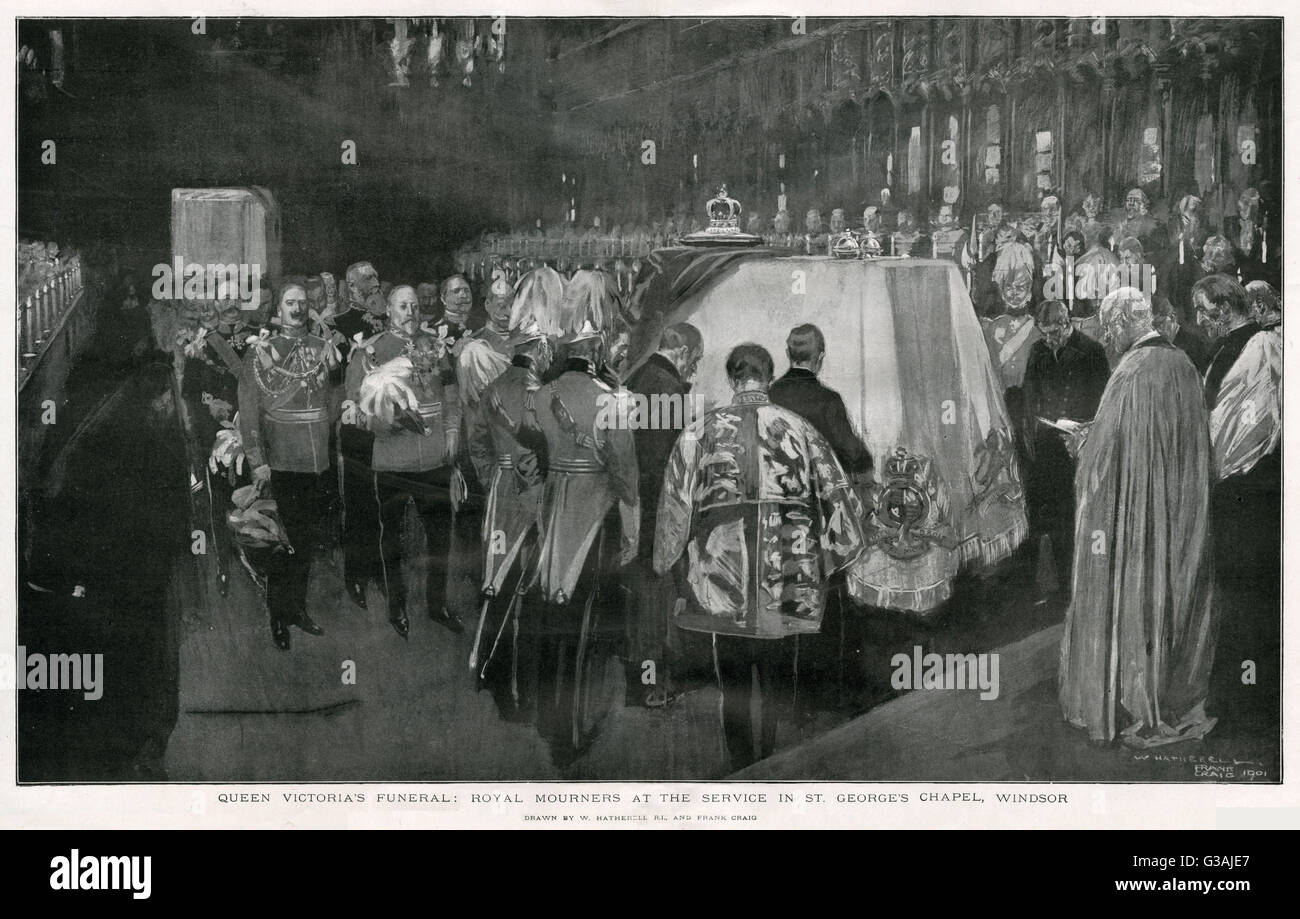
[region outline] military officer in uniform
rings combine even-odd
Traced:
[[[551,359],[550,343],[536,325],[515,332],[508,341],[512,351],[511,363],[485,390],[469,434],[478,477],[489,484],[483,527],[483,608],[471,663],[485,685],[490,687],[504,716],[514,718],[526,710],[534,661],[531,630],[521,649],[520,636],[520,609],[537,546],[537,521],[546,461],[546,443],[536,420],[536,401],[541,379]],[[502,637],[509,631],[513,654],[507,654]],[[520,670],[526,675],[523,688],[519,684]]]
[[[281,288],[277,309],[280,331],[253,342],[246,355],[239,388],[240,428],[254,483],[269,484],[290,549],[273,554],[267,573],[267,594],[273,639],[280,650],[290,649],[289,625],[295,625],[312,636],[324,633],[306,611],[306,594],[321,507],[327,506],[331,482],[330,432],[335,419],[337,398],[332,390],[342,379],[342,365],[333,345],[308,330],[309,313],[305,282],[287,281]]]
[[[457,574],[448,599],[454,604],[472,605],[482,573],[479,567],[481,556],[481,534],[489,480],[478,476],[479,465],[470,454],[471,445],[468,432],[477,421],[482,407],[481,396],[486,387],[507,366],[513,352],[509,343],[514,287],[499,273],[491,285],[485,304],[489,322],[480,329],[464,332],[452,349],[461,399],[462,425],[460,454],[455,457],[457,468],[464,470],[465,492],[455,509],[451,554]]]
[[[429,552],[427,591],[428,616],[454,632],[462,631],[461,621],[444,606],[453,481],[458,474],[453,463],[459,434],[460,412],[456,386],[444,387],[441,381],[447,358],[437,342],[419,329],[419,299],[411,286],[397,285],[388,294],[388,329],[356,353],[347,369],[347,396],[356,405],[356,423],[375,435],[371,467],[374,471],[373,492],[377,505],[382,583],[387,596],[389,622],[402,638],[408,638],[407,592],[401,568],[401,525],[408,499],[413,499],[423,524]],[[391,423],[376,407],[380,400],[369,402],[362,395],[366,377],[374,373],[413,393],[418,401],[418,423],[409,407],[395,407]]]
[[[442,307],[442,315],[431,327],[435,336],[445,338],[447,347],[452,348],[465,336],[474,330],[470,324],[470,314],[473,303],[472,289],[463,274],[454,274],[443,281],[440,288],[440,300]],[[448,380],[444,376],[444,385],[448,385]]]
[[[378,538],[378,519],[374,508],[373,475],[370,466],[374,437],[368,430],[353,423],[356,408],[345,404],[337,434],[340,469],[340,487],[343,493],[342,508],[342,536],[345,590],[352,601],[363,610],[367,608],[366,586],[368,581],[382,577],[377,550]],[[385,327],[386,304],[379,298],[379,278],[370,262],[356,262],[347,268],[343,285],[344,310],[332,318],[332,326],[345,340],[345,362],[350,363],[359,343],[382,333]]]
[[[639,528],[638,470],[631,430],[598,422],[608,414],[615,392],[596,378],[604,343],[598,330],[589,322],[560,340],[569,350],[562,374],[538,391],[535,412],[547,446],[548,468],[542,496],[541,541],[535,578],[543,607],[540,612],[538,721],[542,734],[550,741],[554,760],[561,765],[573,760],[589,738],[576,714],[583,702],[582,689],[587,663],[603,661],[603,633],[595,623],[600,611],[593,590],[606,572],[614,566],[613,549],[606,545],[606,522],[616,505],[621,526],[617,565],[627,565],[636,557]]]
[[[226,597],[229,587],[229,566],[233,548],[228,528],[218,522],[242,476],[247,475],[246,463],[236,463],[237,451],[230,450],[232,439],[240,381],[243,375],[243,358],[249,336],[255,332],[237,300],[218,301],[211,328],[205,325],[185,348],[186,360],[181,390],[188,403],[199,444],[210,451],[211,458],[202,471],[207,482],[210,507],[211,538],[214,544],[220,594]]]
[[[483,341],[502,354],[507,354],[510,350],[509,341],[511,332],[510,325],[515,291],[513,287],[504,276],[498,276],[491,285],[485,304],[488,320],[482,328],[467,333],[466,339]]]

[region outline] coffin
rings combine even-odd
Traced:
[[[281,268],[280,218],[278,206],[268,189],[248,188],[172,189],[172,254],[185,264],[258,266],[261,278],[272,285],[279,282]]]
[[[731,400],[723,366],[730,348],[744,341],[758,342],[772,352],[779,377],[786,369],[785,340],[790,328],[808,321],[821,327],[828,345],[821,380],[842,395],[850,416],[875,459],[874,509],[867,520],[872,547],[849,575],[849,588],[862,603],[922,613],[934,610],[950,597],[953,579],[964,565],[988,565],[1008,556],[1027,534],[1024,499],[1012,441],[1010,421],[980,326],[959,269],[952,262],[920,259],[837,260],[821,257],[779,257],[770,252],[704,256],[662,249],[643,273],[633,305],[646,330],[634,353],[649,356],[664,325],[687,320],[701,329],[706,349],[693,388],[706,409]]]

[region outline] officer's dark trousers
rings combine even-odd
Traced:
[[[272,471],[271,487],[280,520],[293,551],[277,551],[271,555],[267,567],[267,583],[268,603],[272,619],[287,623],[297,622],[306,606],[306,597],[312,557],[320,528],[322,511],[329,503],[335,473],[332,469],[319,474]]]
[[[407,593],[402,571],[402,523],[408,498],[413,499],[425,532],[428,554],[426,595],[430,615],[441,616],[448,577],[448,566],[452,521],[450,486],[453,466],[444,466],[424,472],[407,472],[377,471],[374,476],[374,495],[378,505],[382,570],[381,584],[388,597],[391,610],[395,604],[405,604]]]
[[[343,458],[342,495],[343,520],[342,533],[342,544],[344,556],[344,574],[346,581],[364,585],[369,578],[381,579],[382,571],[378,555],[378,516],[375,505],[374,474],[371,468],[374,435],[353,425],[341,425],[339,429],[340,449]]]
[[[521,588],[526,589],[534,570],[533,566],[537,551],[535,531],[526,540],[510,571],[505,577],[501,591],[491,598],[481,598],[487,605],[478,654],[479,672],[483,686],[491,691],[501,716],[509,720],[524,720],[535,705],[537,673],[537,631],[529,625],[530,620],[536,619],[535,605],[519,594]]]
[[[599,535],[588,554],[572,598],[565,604],[537,603],[529,624],[529,641],[536,649],[537,670],[537,713],[539,733],[551,744],[552,757],[562,762],[590,738],[584,735],[583,725],[579,724],[575,743],[574,705],[585,703],[579,696],[585,675],[579,671],[579,654],[587,603],[599,584],[601,573],[601,544],[608,541],[608,530]],[[604,599],[594,598],[588,624],[588,635],[583,660],[597,662],[611,653],[612,647],[621,640],[621,623],[611,623],[608,616],[602,617]]]
[[[778,719],[781,710],[788,707],[793,694],[798,637],[779,639],[762,639],[717,635],[715,648],[718,676],[723,699],[723,725],[733,773],[774,752]],[[754,679],[756,674],[760,710],[760,738],[757,748],[754,743],[751,707],[754,700]]]
[[[232,504],[233,489],[224,469],[214,473],[209,473],[208,478],[210,508],[212,527],[212,537],[218,574],[228,581],[231,561],[236,549],[229,527],[225,525],[223,517]]]

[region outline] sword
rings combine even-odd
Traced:
[[[590,623],[596,590],[593,584],[585,604],[575,664],[573,713],[572,724],[572,743],[575,748],[579,748],[581,727],[579,717],[582,704],[585,700],[581,684],[590,630]]]
[[[481,608],[481,612],[471,652],[468,663],[468,669],[475,672],[478,668],[478,657],[487,614],[492,597],[485,597]]]
[[[596,579],[592,584],[585,603],[579,639],[575,657],[574,690],[572,717],[572,743],[575,749],[579,748],[581,727],[579,716],[582,706],[585,701],[585,694],[582,689],[582,677],[590,636],[592,612],[603,568],[603,546],[599,538],[593,551],[597,552]]]
[[[504,617],[488,656],[479,672],[479,678],[481,679],[494,656],[506,626],[515,614],[523,595],[522,593],[515,591]]]

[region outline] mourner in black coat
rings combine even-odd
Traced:
[[[844,469],[853,479],[872,473],[873,463],[870,452],[853,427],[841,395],[820,382],[817,375],[825,355],[825,342],[823,334],[816,326],[809,324],[794,328],[787,339],[787,351],[791,364],[790,370],[770,386],[769,397],[772,404],[791,410],[804,417],[827,439]]]
[[[1072,327],[1066,303],[1048,300],[1037,310],[1036,321],[1041,337],[1030,349],[1023,386],[1023,411],[1019,427],[1025,460],[1025,487],[1031,532],[1036,546],[1043,535],[1050,536],[1061,593],[1069,593],[1074,544],[1075,464],[1065,445],[1062,432],[1043,421],[1056,422],[1062,419],[1077,422],[1092,422],[1109,377],[1109,363],[1103,346]]]
[[[659,577],[652,568],[657,511],[664,473],[674,446],[683,429],[695,420],[689,395],[691,378],[703,354],[703,339],[698,329],[687,322],[668,326],[661,335],[659,349],[631,374],[625,385],[639,403],[644,400],[639,411],[645,423],[638,424],[633,431],[639,473],[638,484],[641,508],[641,529],[637,561],[625,571],[631,596],[637,597],[637,607],[628,617],[629,668],[628,673],[629,701],[656,707],[669,701],[671,672],[680,655],[672,640],[678,636],[670,621],[677,592],[673,588],[671,576]],[[657,670],[654,683],[643,683],[645,661],[654,661]]]
[[[793,328],[787,337],[787,353],[791,366],[787,373],[770,386],[768,395],[771,403],[801,415],[827,440],[844,470],[860,489],[869,485],[873,471],[873,458],[849,419],[845,404],[839,393],[821,383],[817,376],[823,364],[826,348],[824,335],[816,325],[806,324]],[[821,633],[809,645],[805,660],[813,691],[799,695],[808,704],[819,691],[847,691],[843,678],[846,661],[851,660],[849,649],[858,646],[862,640],[863,617],[846,615],[848,603],[842,575],[832,577]],[[837,705],[845,700],[823,697],[822,704]]]

